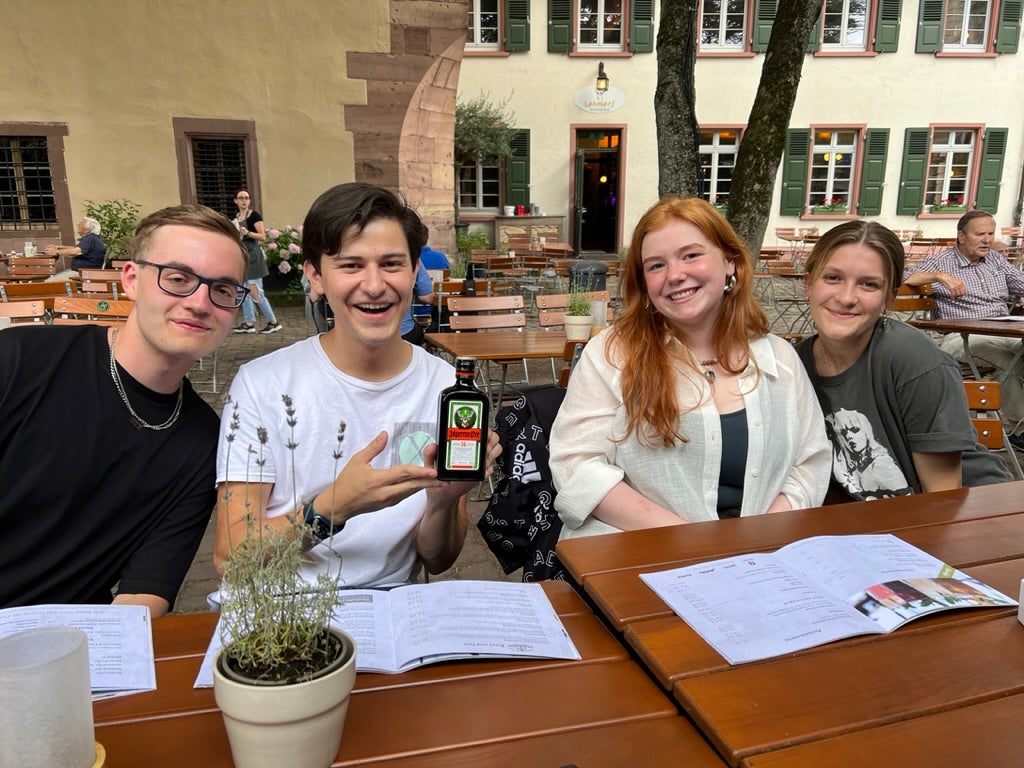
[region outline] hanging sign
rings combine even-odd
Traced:
[[[616,111],[624,105],[626,100],[624,92],[616,87],[612,86],[602,93],[597,92],[593,86],[579,90],[575,95],[574,102],[577,107],[585,112],[596,113],[606,113]]]

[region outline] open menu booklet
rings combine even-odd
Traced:
[[[89,605],[45,604],[39,605],[0,609],[0,638],[25,630],[52,627],[76,627],[87,634],[91,693],[94,700],[156,689],[156,674],[149,607],[136,605]]]
[[[428,664],[451,659],[524,657],[533,658],[580,659],[579,654],[540,584],[454,580],[404,586],[387,591],[368,589],[340,590],[331,624],[352,636],[356,643],[356,667],[359,672],[397,673]],[[218,622],[194,687],[208,687],[213,685],[213,659],[221,645],[220,626]]]
[[[857,635],[889,632],[920,616],[950,609],[1017,605],[1014,600],[890,534],[871,535],[823,536],[800,540],[769,554],[742,555],[640,576],[664,602],[732,665],[781,655]]]

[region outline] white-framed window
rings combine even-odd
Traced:
[[[501,5],[501,0],[470,0],[468,8],[467,39],[465,50],[499,50],[501,41],[499,25]]]
[[[624,0],[578,0],[577,27],[576,31],[577,51],[619,51],[623,50]]]
[[[821,51],[864,51],[868,49],[869,40],[868,27],[871,17],[870,0],[825,0],[821,16],[822,32]]]
[[[699,38],[701,51],[705,52],[728,51],[745,51],[747,44],[747,0],[704,0],[701,5]]]
[[[925,206],[940,205],[944,207],[964,206],[969,194],[973,174],[977,132],[972,129],[944,128],[934,128],[932,132],[927,170],[924,202]]]
[[[853,210],[853,186],[858,159],[859,133],[858,129],[836,128],[815,128],[812,133],[812,142],[810,179],[808,191],[808,205],[815,213],[846,213]]]
[[[986,50],[991,8],[992,3],[988,0],[948,0],[944,19],[942,47],[944,51],[982,51]]]
[[[740,140],[740,131],[734,128],[724,129],[710,129],[701,129],[700,135],[699,154],[701,173],[703,181],[703,198],[720,207],[725,205],[731,190],[731,186]]]
[[[459,206],[462,211],[496,212],[500,209],[501,199],[501,174],[499,165],[487,165],[479,162],[475,164],[464,164],[459,171]]]

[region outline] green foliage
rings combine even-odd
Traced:
[[[572,291],[569,296],[566,314],[570,316],[589,316],[591,308],[591,298],[584,292]]]
[[[456,238],[457,249],[460,255],[467,260],[471,255],[473,250],[490,249],[490,242],[485,232],[479,231],[471,232],[467,231],[457,231]]]
[[[278,682],[297,682],[310,679],[331,660],[329,636],[326,632],[335,606],[341,575],[340,565],[336,577],[320,573],[314,586],[300,576],[300,568],[306,560],[303,541],[311,534],[298,511],[302,507],[296,498],[289,526],[276,530],[260,523],[264,510],[252,507],[262,502],[247,495],[244,500],[246,531],[245,539],[236,545],[229,541],[231,550],[224,567],[222,589],[221,636],[227,661],[236,670],[253,679]],[[256,430],[259,445],[245,446],[247,471],[255,466],[254,488],[261,484],[268,432],[262,426]],[[227,436],[227,461],[230,466],[239,425],[238,409],[234,404]],[[282,397],[291,434],[286,443],[295,446],[294,431],[297,420],[291,398],[286,395]],[[346,425],[341,422],[333,455],[337,475]],[[227,509],[220,509],[217,514],[227,514]]]
[[[301,244],[301,231],[287,224],[283,230],[272,228],[266,229],[266,239],[262,244],[267,260],[268,268],[275,268],[283,274],[287,274],[295,268],[301,268],[303,260]]]
[[[511,154],[511,141],[515,133],[514,125],[515,117],[506,111],[507,99],[499,104],[491,103],[486,94],[456,105],[454,143],[455,160],[457,166],[479,162],[492,163]]]
[[[100,235],[107,247],[107,259],[129,259],[129,249],[139,217],[139,205],[127,199],[117,199],[101,203],[96,203],[88,199],[84,205],[86,216],[96,219],[100,223],[101,229]]]

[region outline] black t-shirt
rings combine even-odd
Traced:
[[[157,594],[172,603],[197,549],[213,508],[218,417],[185,381],[181,414],[171,428],[161,431],[134,428],[111,379],[105,328],[94,326],[7,329],[0,334],[0,532],[0,607],[45,603],[110,603],[112,587],[120,581],[119,592]],[[136,412],[150,424],[160,424],[171,415],[178,396],[151,392],[121,370],[121,380]]]

